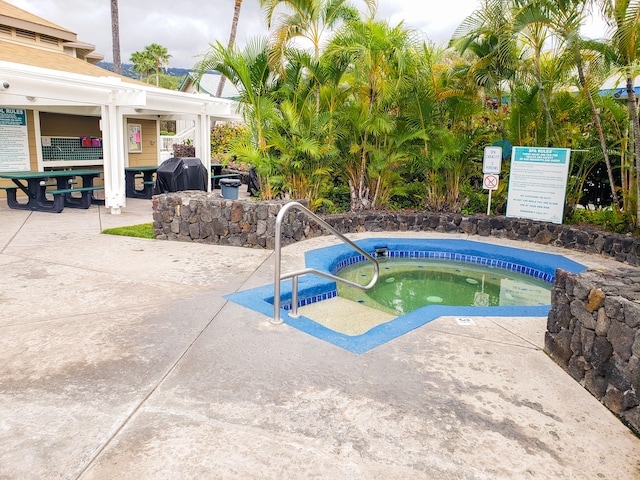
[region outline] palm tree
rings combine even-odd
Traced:
[[[146,79],[147,83],[149,83],[149,71],[153,68],[154,64],[153,58],[149,57],[147,50],[135,52],[131,55],[130,60],[133,64],[133,71],[139,73],[139,79],[143,80],[143,74]]]
[[[327,30],[333,28],[340,22],[344,22],[358,18],[359,14],[346,0],[260,0],[260,4],[265,10],[265,16],[269,29],[274,28],[270,35],[270,47],[269,58],[273,68],[278,71],[281,75],[285,73],[285,66],[286,50],[293,39],[305,39],[311,43],[313,51],[312,57],[315,62],[319,61],[322,42]],[[364,0],[372,18],[377,7],[377,0]],[[278,17],[279,21],[275,26],[273,22],[275,12],[280,9],[288,13],[283,13]],[[320,102],[319,94],[320,86],[316,86],[316,108],[318,111]]]
[[[168,66],[168,62],[170,57],[172,56],[168,54],[168,50],[164,47],[156,43],[152,43],[151,45],[146,46],[144,51],[153,61],[154,68],[156,75],[156,86],[159,86],[160,67],[161,63],[166,69]]]
[[[234,13],[230,35],[228,44],[226,49],[230,49],[234,46],[238,23],[242,0],[235,0]],[[219,81],[216,93],[216,97],[221,97],[223,92],[224,86],[226,79],[225,75],[221,75],[220,81]]]
[[[271,38],[271,59],[274,65],[282,69],[287,45],[295,38],[303,38],[311,42],[313,49],[313,59],[319,60],[321,41],[326,30],[333,27],[339,22],[357,18],[358,14],[353,7],[348,4],[347,0],[260,0],[260,6],[265,8],[265,16],[269,30],[273,27],[273,17],[279,6],[290,13],[281,15]],[[372,17],[377,7],[377,0],[364,0]]]
[[[515,30],[520,32],[525,42],[533,51],[533,69],[540,99],[546,119],[545,140],[544,144],[549,146],[549,134],[553,135],[554,138],[559,145],[560,140],[554,126],[554,124],[549,105],[548,96],[553,92],[547,92],[545,82],[542,75],[542,59],[543,51],[548,42],[550,34],[546,21],[548,17],[545,14],[543,6],[537,2],[532,2],[528,0],[515,0],[517,6],[522,4],[522,8],[515,13]]]
[[[502,138],[506,138],[503,111],[503,99],[507,83],[512,81],[520,65],[516,35],[514,28],[514,14],[512,0],[484,0],[482,7],[467,17],[454,33],[450,43],[461,55],[468,51],[474,54],[476,60],[469,66],[468,74],[478,86],[483,88],[486,96],[497,98],[497,110]]]
[[[119,28],[118,0],[111,0],[112,35],[113,64],[113,69],[114,73],[119,74],[123,73],[122,72],[120,45]]]
[[[351,21],[338,31],[326,51],[326,63],[350,64],[350,70],[345,77],[350,95],[349,101],[345,108],[345,120],[348,126],[345,130],[351,131],[350,146],[346,149],[352,156],[352,160],[346,167],[351,196],[351,210],[359,210],[374,208],[384,169],[375,166],[375,158],[383,158],[374,153],[381,148],[394,148],[397,143],[391,142],[389,137],[396,136],[398,109],[398,93],[412,84],[415,64],[414,52],[416,45],[412,32],[400,24],[395,27],[370,19],[365,21]],[[386,168],[391,169],[392,165],[387,163]]]
[[[637,1],[627,0],[605,0],[603,9],[613,23],[612,45],[621,65],[619,70],[625,78],[629,112],[633,129],[636,166],[636,213],[636,226],[640,221],[640,121],[638,115],[638,109],[634,87],[634,79],[640,72],[639,64],[640,56],[640,5]]]
[[[603,159],[606,165],[611,191],[612,199],[618,212],[621,209],[615,185],[611,163],[599,113],[594,101],[592,92],[594,88],[586,74],[585,62],[583,55],[587,44],[579,35],[580,28],[589,13],[589,3],[582,0],[537,0],[544,4],[548,17],[548,24],[562,42],[565,49],[576,69],[581,90],[589,103],[603,154]],[[591,48],[591,53],[596,54],[595,50]]]
[[[233,152],[239,159],[255,165],[261,178],[261,192],[265,198],[271,198],[270,180],[274,170],[269,158],[268,131],[276,116],[277,111],[274,98],[275,76],[268,63],[267,44],[266,39],[257,39],[248,43],[241,52],[235,46],[227,50],[220,42],[213,44],[194,68],[197,82],[210,70],[216,70],[226,77],[239,90],[239,100],[243,115],[252,135],[249,141],[235,146]]]

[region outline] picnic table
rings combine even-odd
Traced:
[[[131,166],[125,168],[126,197],[150,199],[152,197],[155,183],[153,177],[159,167],[156,166]],[[141,180],[138,184],[142,187],[137,189],[136,180]]]
[[[14,186],[2,187],[6,192],[8,207],[18,209],[58,213],[66,207],[87,209],[93,203],[102,203],[103,201],[95,198],[93,193],[105,187],[94,185],[94,180],[102,174],[102,170],[81,169],[74,170],[31,171],[15,172],[0,172],[0,178],[9,179],[13,182]],[[18,189],[27,196],[26,202],[18,201],[17,194]],[[81,181],[81,185],[73,187],[79,177]],[[48,187],[55,187],[49,191]]]

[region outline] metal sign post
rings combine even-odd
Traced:
[[[499,175],[489,174],[485,174],[483,180],[483,188],[489,190],[489,194],[487,211],[487,215],[490,215],[491,199],[492,191],[498,189],[499,179]]]

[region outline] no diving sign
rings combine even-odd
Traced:
[[[485,174],[483,178],[483,188],[489,190],[497,190],[498,188],[499,180],[499,176],[494,174]]]

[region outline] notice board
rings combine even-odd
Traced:
[[[557,223],[562,223],[565,202],[567,179],[570,162],[570,149],[535,147],[514,147],[512,153],[506,215],[510,217],[515,217]]]
[[[0,108],[0,171],[30,171],[30,166],[29,149],[26,114],[26,110],[22,109],[6,108]]]

